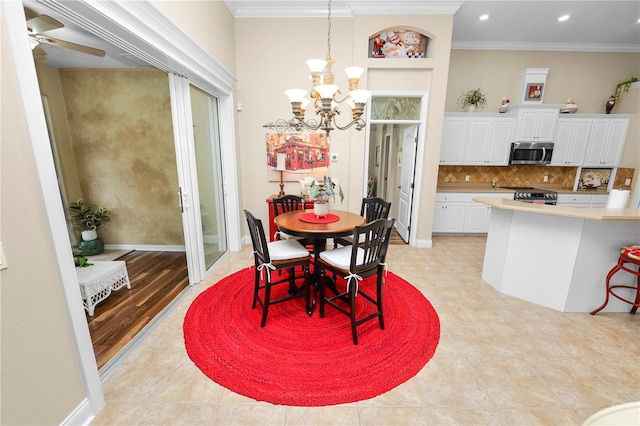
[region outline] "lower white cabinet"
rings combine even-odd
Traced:
[[[585,208],[605,208],[609,194],[565,194],[559,193],[557,200],[557,205],[562,206]]]
[[[440,192],[436,194],[435,210],[434,215],[433,233],[461,233],[466,234],[487,233],[490,219],[491,207],[472,201],[476,197],[483,198],[496,197],[512,199],[513,193],[448,193]]]
[[[464,228],[465,213],[467,200],[467,195],[463,193],[437,193],[436,198],[434,216],[433,232],[454,233],[462,233]]]
[[[467,204],[466,211],[466,216],[464,232],[471,233],[484,233],[488,232],[489,221],[492,207],[478,203],[472,202]]]

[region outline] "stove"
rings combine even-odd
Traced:
[[[539,204],[556,205],[557,201],[557,192],[548,190],[539,189],[532,187],[502,187],[500,188],[514,190],[514,200],[524,202]]]

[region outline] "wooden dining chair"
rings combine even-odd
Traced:
[[[391,202],[387,202],[383,199],[378,197],[371,197],[362,199],[360,215],[364,217],[366,223],[368,223],[378,219],[387,219],[390,211]],[[347,246],[352,245],[353,241],[351,236],[334,239],[334,248],[338,248],[338,245]]]
[[[292,211],[302,210],[304,206],[304,201],[303,197],[289,194],[272,200],[272,203],[274,211],[274,218],[280,214]],[[274,239],[278,240],[287,239],[292,239],[297,241],[308,249],[312,244],[311,240],[302,238],[288,234],[280,229],[277,229]]]
[[[281,240],[269,242],[265,237],[262,221],[254,217],[249,211],[245,210],[245,214],[249,228],[252,242],[255,267],[254,290],[252,308],[256,308],[256,304],[260,304],[263,309],[261,327],[265,326],[270,305],[302,297],[305,297],[305,306],[307,313],[311,316],[311,304],[309,287],[311,278],[309,268],[311,258],[307,250],[295,240]],[[287,293],[274,299],[272,293],[275,287],[285,283],[289,285]],[[290,273],[286,277],[279,279],[274,279],[271,271],[281,271],[286,270]],[[302,275],[296,275],[296,270],[298,266],[302,267]],[[303,280],[301,287],[296,286],[296,280]]]
[[[358,344],[357,326],[378,317],[380,329],[384,329],[383,303],[383,291],[384,271],[386,267],[385,260],[394,219],[378,219],[364,225],[356,227],[353,232],[353,245],[321,252],[317,264],[320,270],[320,287],[319,291],[320,307],[320,318],[324,317],[325,304],[328,304],[350,318],[353,343]],[[360,300],[371,303],[375,308],[374,312],[361,318],[356,318],[356,296],[360,296]],[[364,291],[360,284],[361,280],[376,275],[375,296],[370,294],[370,290]],[[329,284],[332,288],[334,295],[327,297],[326,290]],[[338,281],[343,282],[346,287],[343,291],[338,289]],[[328,272],[333,275],[329,277]]]

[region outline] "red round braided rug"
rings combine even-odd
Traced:
[[[325,318],[320,318],[317,307],[310,318],[305,311],[303,298],[271,305],[265,328],[259,327],[262,311],[259,305],[252,310],[253,267],[241,270],[223,279],[200,294],[190,306],[185,317],[183,328],[187,353],[196,366],[207,376],[219,384],[235,392],[260,401],[293,406],[323,406],[354,402],[371,398],[386,392],[403,383],[418,373],[434,354],[440,335],[440,324],[438,316],[431,304],[415,287],[391,272],[387,274],[384,289],[384,310],[385,330],[380,330],[377,320],[371,320],[358,327],[359,345],[353,345],[348,317],[340,313],[330,306],[325,306]],[[360,282],[360,288],[375,295],[375,276]],[[364,303],[361,296],[358,300],[358,317],[365,315],[371,303]],[[286,292],[287,284],[278,286]],[[339,288],[345,284],[338,281]]]

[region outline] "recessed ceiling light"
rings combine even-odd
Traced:
[[[558,18],[558,21],[563,22],[569,19],[570,17],[570,15],[563,15]]]
[[[482,15],[478,18],[478,19],[482,21],[488,20],[489,16],[488,14],[484,14]]]

